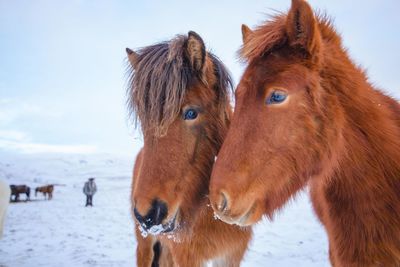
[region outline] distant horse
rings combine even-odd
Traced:
[[[12,200],[12,196],[15,196],[14,201],[15,202],[19,201],[19,194],[26,194],[26,201],[30,200],[30,187],[25,185],[10,185],[11,193],[10,200]]]
[[[215,157],[221,145],[228,127],[231,114],[231,108],[229,102],[231,79],[225,67],[219,59],[205,49],[204,42],[198,34],[190,31],[186,37],[181,35],[169,41],[142,48],[137,53],[127,48],[128,57],[132,67],[131,74],[131,85],[128,91],[130,108],[141,126],[144,137],[144,146],[138,155],[135,163],[131,194],[133,212],[143,234],[151,236],[144,238],[138,232],[137,266],[169,266],[173,263],[177,266],[202,266],[210,260],[217,266],[238,266],[247,248],[251,235],[251,228],[232,226],[215,219],[207,197],[210,176]],[[171,254],[172,259],[164,256],[165,251]]]
[[[0,238],[1,238],[3,233],[4,223],[6,215],[7,208],[9,204],[9,200],[11,193],[10,187],[4,181],[0,180]]]
[[[278,14],[265,24],[252,31],[246,26],[242,26],[244,45],[240,51],[241,57],[249,63],[236,90],[236,105],[231,125],[214,167],[210,185],[210,199],[217,216],[227,222],[242,225],[250,225],[260,220],[263,214],[270,217],[300,190],[309,184],[312,202],[316,213],[325,227],[329,237],[330,259],[333,266],[400,266],[400,107],[399,103],[372,86],[368,81],[365,72],[352,62],[342,45],[341,39],[326,16],[315,16],[309,4],[302,0],[293,0],[289,14]]]
[[[51,184],[49,185],[38,187],[36,187],[35,192],[35,197],[36,197],[38,192],[42,192],[45,198],[46,199],[51,200],[53,195],[54,185]],[[48,194],[48,198],[47,196]]]

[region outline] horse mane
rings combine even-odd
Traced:
[[[186,55],[186,48],[188,37],[183,35],[178,35],[170,41],[166,41],[142,48],[137,51],[138,57],[136,67],[128,66],[129,83],[127,91],[128,97],[127,103],[130,114],[134,119],[135,127],[140,121],[142,133],[148,130],[154,130],[156,136],[161,136],[165,134],[170,124],[175,120],[181,109],[187,91],[196,83],[201,82],[206,85],[208,85],[197,72],[191,68]],[[221,109],[229,102],[231,93],[233,90],[233,83],[230,74],[222,62],[216,56],[209,52],[206,53],[213,63],[214,72],[217,81],[214,87]]]
[[[260,25],[251,33],[251,37],[246,41],[238,51],[238,55],[241,60],[244,61],[250,62],[267,54],[270,53],[286,44],[288,39],[286,31],[286,22],[287,14],[278,12],[274,15],[270,15],[266,21]],[[331,18],[323,12],[319,12],[314,16],[318,22],[319,29],[324,42],[333,43],[341,47],[341,37],[334,29]]]

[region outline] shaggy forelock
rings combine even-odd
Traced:
[[[166,133],[168,127],[176,118],[180,111],[184,101],[187,89],[191,86],[194,81],[200,81],[196,73],[191,69],[188,61],[185,56],[185,44],[188,37],[180,35],[169,41],[160,43],[142,48],[137,51],[138,56],[137,63],[134,68],[130,66],[128,70],[129,77],[129,84],[127,92],[128,96],[128,106],[136,126],[140,123],[143,133],[149,129],[153,130],[156,136],[161,136]],[[223,107],[229,99],[229,88],[232,88],[232,82],[229,74],[225,67],[219,59],[210,53],[206,53],[212,60],[217,81],[216,87],[218,100]]]

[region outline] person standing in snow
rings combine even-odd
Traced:
[[[96,183],[94,182],[94,178],[89,178],[87,182],[86,181],[83,188],[83,192],[86,196],[86,203],[85,207],[90,206],[88,205],[93,206],[92,202],[93,200],[93,195],[96,193],[97,189]]]

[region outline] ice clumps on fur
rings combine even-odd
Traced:
[[[182,242],[180,238],[175,234],[167,234],[166,237],[176,243],[180,243]]]
[[[149,230],[148,228],[148,233],[152,234],[153,235],[157,235],[163,232],[164,228],[162,224],[158,224],[160,225],[156,225],[152,226]]]
[[[138,224],[138,228],[143,238],[146,238],[148,236],[148,232],[141,226],[143,225]]]
[[[164,229],[163,225],[161,224],[157,225],[153,225],[152,227],[147,230],[141,225],[139,223],[138,227],[141,234],[145,239],[148,235],[149,234],[154,235],[158,235],[162,233]]]
[[[162,225],[158,225],[151,227],[147,232],[143,226],[139,225],[138,224],[138,228],[143,238],[146,238],[149,234],[156,235],[163,234],[162,232],[164,229]],[[181,239],[175,234],[165,234],[166,237],[176,243],[181,243]]]

